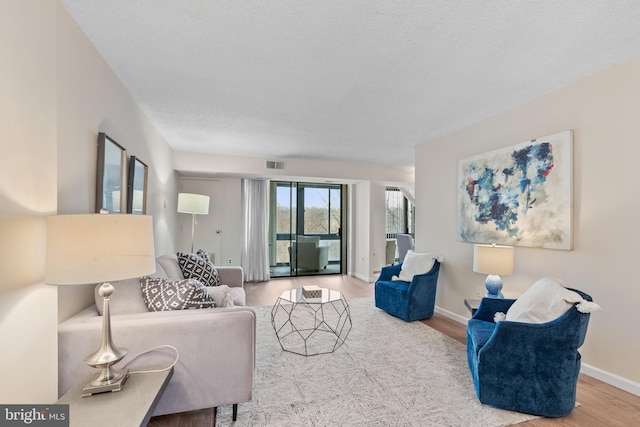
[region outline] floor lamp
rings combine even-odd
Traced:
[[[45,283],[55,285],[79,285],[101,283],[99,294],[103,299],[102,335],[99,347],[94,354],[87,356],[84,360],[86,364],[94,368],[100,369],[100,373],[85,386],[82,392],[83,397],[99,393],[121,390],[128,376],[128,370],[121,371],[112,367],[126,356],[127,349],[117,347],[112,340],[109,300],[114,288],[111,282],[141,276],[155,272],[155,258],[152,217],[144,215],[104,214],[90,214],[88,215],[60,215],[47,218],[47,230]]]
[[[208,196],[190,193],[178,193],[178,204],[177,211],[180,213],[187,213],[192,214],[191,253],[194,253],[194,239],[196,220],[196,215],[207,215],[209,212],[210,197]]]

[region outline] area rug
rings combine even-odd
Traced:
[[[535,418],[529,415],[497,409],[480,404],[476,396],[467,363],[465,345],[419,322],[406,323],[374,307],[373,298],[360,298],[349,301],[353,326],[344,344],[333,353],[307,357],[283,351],[275,336],[270,317],[271,307],[257,307],[257,356],[252,402],[239,404],[237,421],[232,423],[231,404],[218,408],[217,425],[260,426],[479,426],[487,427],[511,425]]]

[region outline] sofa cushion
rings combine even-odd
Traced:
[[[185,279],[195,279],[197,280],[206,286],[218,286],[221,284],[217,270],[211,261],[197,254],[178,252],[176,255],[178,259],[179,266]]]
[[[177,257],[174,253],[174,255],[163,255],[156,258],[156,266],[160,265],[165,275],[160,275],[157,270],[156,275],[149,275],[152,277],[163,277],[177,279],[183,279],[184,277],[180,268]]]
[[[210,286],[205,288],[209,294],[215,301],[216,307],[239,306],[246,306],[246,297],[244,289],[241,287],[230,287],[226,285],[221,285],[219,286]],[[224,301],[228,298],[231,298],[232,305]]]
[[[384,286],[390,291],[404,295],[405,295],[409,288],[410,283],[405,281],[397,280],[386,281],[378,280],[375,285]]]
[[[206,289],[200,282],[194,279],[189,279],[177,280],[161,278],[154,278],[146,276],[139,279],[141,289],[143,298],[149,311],[162,311],[192,309],[209,308],[215,307],[215,302]]]
[[[140,291],[140,278],[133,278],[112,282],[111,283],[114,287],[114,291],[110,297],[110,315],[138,313],[148,311],[147,307]],[[97,284],[94,289],[94,295],[97,312],[101,315],[103,314],[103,298],[99,295],[98,290],[102,284]]]
[[[577,293],[564,287],[559,280],[548,277],[543,277],[535,283],[521,296],[513,303],[507,312],[505,320],[532,323],[544,323],[555,319],[561,316],[576,304],[582,301],[582,297]]]
[[[435,263],[436,255],[429,253],[417,253],[411,250],[409,250],[406,255],[402,264],[399,276],[399,280],[409,282],[413,281],[413,275],[424,274],[430,271]]]
[[[149,277],[158,277],[167,278],[169,277],[166,272],[163,265],[162,264],[159,260],[159,258],[156,258],[155,263],[156,267],[156,271],[152,274],[149,274]]]

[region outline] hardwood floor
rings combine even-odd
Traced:
[[[518,427],[539,427],[556,426],[579,427],[640,426],[640,397],[614,387],[584,374],[580,374],[577,387],[577,400],[580,404],[570,415],[560,418],[540,418],[518,424]],[[462,343],[466,343],[466,327],[462,324],[437,314],[431,318],[421,322],[457,340]]]
[[[518,424],[518,427],[542,427],[555,426],[578,427],[640,426],[640,397],[621,390],[588,376],[580,374],[577,390],[577,399],[580,404],[569,416],[561,418],[541,418]],[[373,296],[373,285],[349,276],[333,275],[329,276],[299,277],[273,279],[268,282],[246,283],[245,288],[248,305],[254,306],[265,305],[272,305],[283,291],[306,285],[315,285],[329,288],[342,292],[348,299]],[[213,426],[214,416],[212,408],[203,410],[151,418],[149,427],[196,427]],[[466,326],[437,314],[423,323],[463,343],[466,339]],[[243,410],[240,404],[239,411]]]
[[[246,283],[244,287],[247,299],[247,305],[253,306],[268,305],[273,305],[280,294],[286,290],[292,289],[308,285],[315,285],[336,290],[342,292],[347,299],[362,297],[373,296],[373,284],[368,283],[350,276],[335,274],[337,275],[319,276],[301,276],[297,277],[273,279],[268,282],[258,282]]]

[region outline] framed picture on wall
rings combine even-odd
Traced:
[[[97,169],[96,190],[96,213],[100,213],[101,209],[105,209],[110,213],[124,213],[126,205],[126,164],[127,154],[126,149],[104,133],[98,133]]]
[[[571,129],[558,133],[533,139],[528,141],[460,160],[458,168],[458,239],[464,242],[485,243],[567,250],[572,250],[572,217],[573,213],[572,190],[572,147],[573,135]]]
[[[142,215],[146,214],[147,196],[148,166],[138,158],[135,156],[131,156],[129,161],[127,203],[127,213]]]

